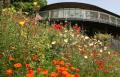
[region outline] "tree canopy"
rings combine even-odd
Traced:
[[[47,0],[3,0],[3,4],[5,8],[6,7],[12,6],[16,8],[16,10],[18,10],[22,9],[22,11],[24,11],[31,12],[36,11],[40,8],[46,5],[47,5]]]

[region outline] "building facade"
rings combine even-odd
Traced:
[[[91,35],[95,35],[94,34],[99,32],[103,33],[107,33],[111,34],[115,36],[120,35],[120,16],[104,9],[96,6],[94,5],[84,3],[70,2],[64,2],[60,3],[57,3],[48,5],[40,9],[40,14],[43,18],[43,20],[48,20],[48,18],[51,22],[54,21],[65,21],[65,20],[73,22],[75,21],[74,25],[76,22],[84,29],[85,29],[87,34],[91,36]]]
[[[96,6],[88,4],[83,3],[69,2],[65,2],[63,3],[59,3],[48,5],[42,8],[41,7],[40,14],[44,19],[56,19],[63,20],[61,19],[66,20],[64,19],[69,20],[78,20],[91,21],[95,22],[104,23],[110,24],[115,26],[119,26],[120,28],[120,16],[111,12],[108,11]]]
[[[40,14],[43,18],[43,20],[50,20],[50,22],[54,21],[58,21],[62,22],[66,21],[66,20],[71,22],[74,24],[76,23],[73,23],[75,20],[81,27],[82,28],[83,28],[86,34],[90,36],[94,36],[97,33],[107,33],[113,35],[115,38],[111,40],[111,45],[112,43],[113,48],[120,49],[120,41],[117,41],[116,38],[118,39],[120,35],[120,16],[104,9],[97,6],[84,3],[70,2],[65,2],[61,3],[57,3],[48,5],[40,9]]]

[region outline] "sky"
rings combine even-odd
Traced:
[[[98,6],[112,12],[117,14],[120,15],[120,0],[48,0],[48,4],[51,4],[61,2],[78,2],[90,4]]]

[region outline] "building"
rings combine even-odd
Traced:
[[[45,20],[51,19],[50,20],[52,21],[50,22],[57,21],[61,21],[63,22],[67,20],[68,21],[72,22],[72,24],[78,23],[76,24],[78,24],[84,29],[85,29],[87,34],[89,35],[93,35],[98,32],[107,33],[114,35],[114,36],[119,35],[120,35],[120,16],[111,12],[94,5],[84,3],[70,2],[63,2],[61,3],[57,3],[48,5],[40,9],[40,14],[44,19]]]

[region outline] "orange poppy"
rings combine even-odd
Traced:
[[[80,72],[80,69],[76,68],[76,72]]]
[[[13,56],[12,58],[11,54],[9,57],[9,61],[14,61],[15,60]]]
[[[77,69],[74,67],[69,68],[73,71],[75,71]]]
[[[16,68],[18,68],[22,67],[22,64],[21,63],[18,63],[14,64],[15,69]]]
[[[61,67],[60,70],[61,68],[61,72],[66,71],[69,69],[66,67]]]
[[[61,72],[61,68],[60,65],[56,65],[56,68],[57,72]]]
[[[58,60],[53,60],[53,64],[58,65],[59,65],[60,61]]]
[[[43,76],[44,75],[47,75],[48,74],[48,70],[46,70],[42,71]]]
[[[52,72],[50,76],[51,77],[57,77],[57,73],[56,72]]]
[[[64,65],[65,64],[64,61],[59,61],[60,66],[61,65]]]
[[[111,69],[114,67],[111,65],[108,67]]]
[[[62,72],[63,76],[64,77],[71,77],[71,74],[69,72],[65,71]]]
[[[58,61],[54,60],[51,62],[56,65],[58,63],[56,62]]]
[[[11,69],[7,69],[6,72],[7,75],[10,76],[13,74],[13,70]]]

